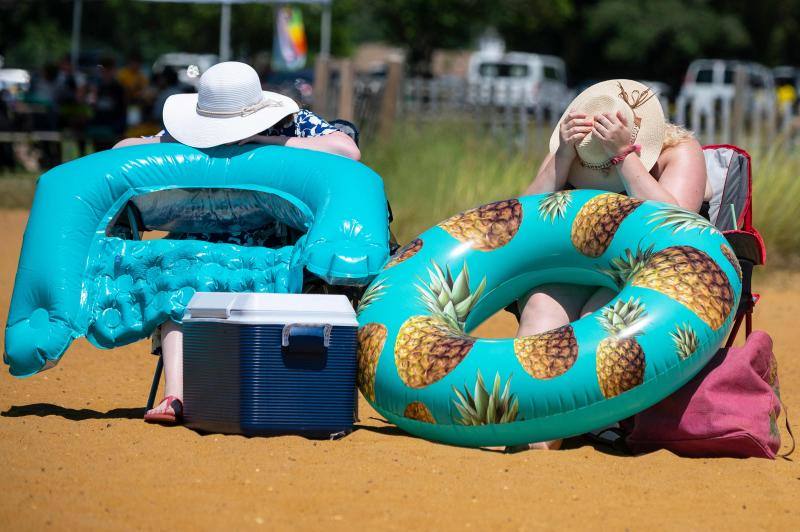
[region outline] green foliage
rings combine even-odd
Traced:
[[[518,195],[533,178],[544,151],[522,152],[510,148],[514,139],[493,138],[477,122],[453,120],[433,123],[397,122],[391,142],[381,143],[377,142],[369,143],[363,148],[364,161],[384,177],[396,222],[393,228],[401,242],[406,242],[424,229],[455,213],[486,203]],[[545,146],[550,131],[534,131],[532,145]]]
[[[6,58],[6,62],[10,65],[20,64],[25,65],[31,64],[38,65],[53,61],[69,51],[70,43],[68,36],[59,31],[58,24],[55,20],[46,17],[40,24],[32,25],[27,25],[22,28],[22,33],[18,41]]]
[[[119,61],[132,52],[139,52],[149,63],[162,53],[178,51],[198,53],[217,53],[219,48],[220,6],[213,4],[197,4],[152,3],[129,0],[84,0],[80,49],[115,56]],[[5,55],[7,65],[28,68],[36,68],[57,60],[69,51],[72,19],[72,2],[49,0],[0,0],[0,55]],[[274,6],[262,4],[233,5],[231,43],[234,57],[248,58],[272,48]],[[353,31],[354,24],[364,25],[357,0],[338,0],[334,3],[332,33],[332,53],[349,54],[359,35]],[[311,56],[318,50],[321,7],[315,6],[299,6],[303,11]]]
[[[409,59],[414,70],[422,70],[435,48],[453,48],[468,45],[471,39],[485,22],[484,15],[487,3],[480,0],[373,0],[366,6],[371,18],[390,42],[407,46],[409,50]]]
[[[493,139],[473,122],[452,121],[448,123],[398,123],[391,141],[386,143],[373,142],[363,146],[364,161],[384,177],[395,217],[393,228],[401,243],[407,242],[427,228],[456,213],[482,204],[519,195],[532,180],[544,154],[549,131],[533,131],[527,152],[510,149],[511,139]],[[798,176],[800,153],[776,145],[772,150],[753,150],[754,193],[754,223],[765,238],[771,258],[770,264],[776,264],[775,258],[794,259],[800,256],[800,219],[795,198],[800,198],[800,180]]]
[[[571,81],[625,77],[659,80],[678,85],[689,62],[698,57],[732,57],[755,60],[771,65],[800,63],[800,0],[666,0],[633,2],[626,0],[354,0],[333,1],[332,48],[334,55],[351,54],[358,42],[383,40],[408,48],[411,71],[423,74],[428,73],[428,61],[436,48],[471,48],[487,27],[495,27],[505,39],[509,50],[558,54],[567,61]],[[117,54],[119,59],[133,51],[140,51],[148,63],[166,51],[217,52],[220,6],[139,2],[131,0],[84,0],[82,49]],[[68,46],[72,13],[71,0],[0,0],[0,51],[12,66],[35,68],[62,55]],[[274,6],[254,4],[232,6],[234,57],[252,59],[272,48]],[[302,4],[311,57],[318,49],[321,8]]]
[[[633,7],[630,2],[622,0],[607,0],[589,8],[586,29],[591,37],[603,37],[603,54],[606,59],[621,62],[638,62],[644,59],[657,58],[665,44],[669,43],[670,53],[683,55],[688,58],[702,55],[705,50],[714,47],[724,47],[734,50],[741,49],[749,44],[748,34],[741,21],[733,13],[722,13],[715,10],[706,2],[698,2],[694,0],[661,0],[657,2],[642,2]]]

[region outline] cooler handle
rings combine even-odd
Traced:
[[[290,353],[301,353],[308,354],[317,353],[322,354],[326,353],[330,343],[330,337],[332,329],[332,324],[310,324],[294,323],[284,325],[282,332],[282,348]]]

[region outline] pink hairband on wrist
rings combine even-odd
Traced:
[[[623,162],[626,157],[632,153],[636,153],[637,157],[641,155],[642,146],[638,144],[633,144],[621,150],[616,156],[611,158],[609,162],[612,166],[617,165]]]

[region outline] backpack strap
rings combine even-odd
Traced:
[[[786,460],[790,460],[789,457],[795,451],[796,445],[795,437],[794,437],[789,420],[788,414],[788,410],[782,400],[779,398],[780,405],[783,409],[785,418],[785,426],[791,440],[791,446],[789,450],[783,453],[776,455]]]

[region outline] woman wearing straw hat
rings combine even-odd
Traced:
[[[359,149],[350,137],[310,111],[300,109],[292,99],[277,93],[262,90],[258,75],[251,66],[239,62],[223,62],[210,67],[199,79],[198,94],[175,94],[166,99],[163,112],[164,131],[153,137],[124,139],[113,148],[164,142],[179,142],[195,148],[209,148],[226,144],[239,143],[273,144],[327,152],[358,160],[360,156]],[[183,338],[181,326],[167,320],[152,335],[154,354],[162,354],[164,364],[165,396],[162,402],[145,414],[145,421],[172,424],[180,422],[182,411],[183,387]],[[257,231],[227,235],[220,241],[220,235],[194,234],[170,234],[169,238],[210,240],[246,245],[272,246],[277,235],[265,228]]]
[[[534,194],[573,188],[601,189],[624,194],[644,200],[652,200],[670,203],[697,213],[710,193],[707,187],[705,160],[700,145],[690,132],[666,121],[658,98],[648,87],[636,81],[620,79],[601,82],[590,87],[575,98],[561,118],[550,140],[550,153],[544,160],[535,178],[525,193]],[[601,307],[616,295],[610,289],[561,284],[549,284],[538,287],[519,302],[520,320],[517,336],[533,335],[565,325]],[[560,440],[530,444],[531,448],[551,449],[560,447]]]

